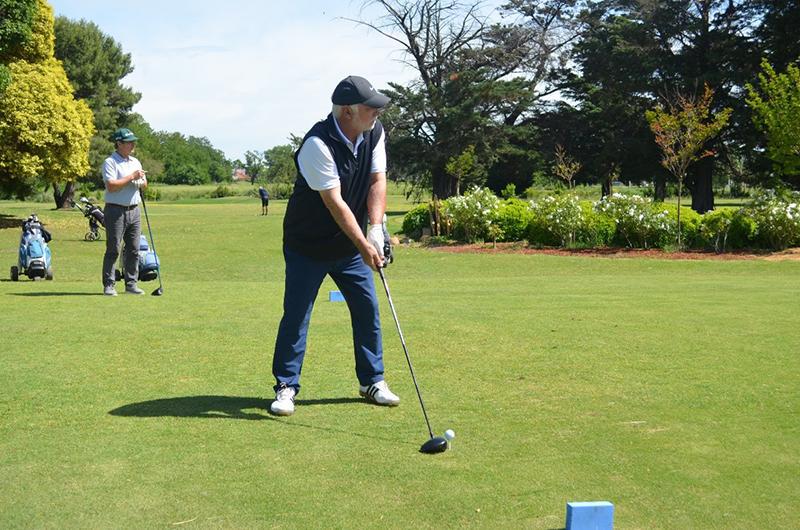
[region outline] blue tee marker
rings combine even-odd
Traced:
[[[566,525],[566,530],[613,530],[613,512],[614,508],[612,503],[605,501],[596,501],[592,502],[567,502]]]
[[[342,302],[346,300],[340,291],[329,291],[329,301],[332,302]]]

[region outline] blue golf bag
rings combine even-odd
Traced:
[[[53,280],[53,273],[51,263],[51,252],[47,243],[52,239],[50,233],[45,229],[34,212],[24,221],[20,242],[17,266],[11,266],[11,281],[18,281],[20,275],[24,275],[31,279],[42,279]]]
[[[158,257],[154,251],[150,249],[148,242],[144,234],[140,234],[140,238],[138,252],[138,281],[150,281],[154,280],[158,277],[159,269]],[[116,281],[121,281],[124,276],[120,269],[115,269],[115,277]]]

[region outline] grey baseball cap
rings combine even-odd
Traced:
[[[346,105],[363,104],[373,108],[383,108],[390,102],[390,98],[376,90],[365,78],[357,76],[348,76],[337,85],[332,95],[331,100],[333,104],[340,105]]]

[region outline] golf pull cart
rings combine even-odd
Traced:
[[[156,279],[158,275],[158,257],[153,249],[152,251],[144,234],[140,234],[138,249],[138,274],[137,281],[151,281]],[[124,258],[125,251],[120,253],[120,268],[115,270],[115,281],[121,281],[124,275],[122,265]]]
[[[33,280],[40,279],[53,280],[51,252],[47,243],[52,239],[50,234],[44,227],[34,212],[23,223],[18,256],[18,264],[11,267],[10,274],[12,281],[18,281],[21,274]]]
[[[72,206],[77,209],[87,218],[89,225],[89,230],[84,236],[85,241],[95,241],[100,239],[100,233],[99,228],[104,226],[104,212],[87,197],[81,197],[80,202],[82,206],[72,201]]]
[[[438,437],[434,436],[415,374],[408,350],[403,335],[383,269],[390,263],[393,262],[393,257],[390,240],[389,240],[384,221],[384,266],[378,270],[396,326],[401,343],[424,417],[430,438],[421,446],[419,451],[423,453],[430,454],[440,453],[446,451],[448,447],[448,441],[443,437]]]

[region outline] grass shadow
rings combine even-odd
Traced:
[[[373,434],[365,434],[324,426],[307,424],[283,417],[272,416],[267,410],[273,399],[227,396],[205,395],[158,399],[124,405],[107,412],[112,416],[145,418],[168,417],[218,419],[266,420],[278,421],[287,420],[286,425],[340,434],[344,434],[386,442],[397,443],[397,439]],[[361,402],[368,404],[366,400],[359,398],[328,398],[324,399],[296,400],[298,406],[341,404]],[[250,409],[260,409],[263,413],[247,411]],[[404,441],[404,445],[415,445]]]
[[[261,414],[253,412],[244,412],[249,409],[257,409],[266,410],[271,400],[260,398],[239,397],[206,395],[159,399],[129,404],[109,411],[109,415],[129,417],[180,417],[213,418],[256,420],[272,419],[267,413]]]
[[[302,406],[327,405],[338,404],[356,403],[360,402],[363,403],[367,403],[366,399],[360,398],[353,397],[349,398],[334,398],[312,399],[305,400],[301,399],[296,400],[295,404]]]
[[[50,296],[54,297],[73,296],[103,296],[103,293],[69,292],[32,292],[30,293],[6,293],[10,296],[35,297],[43,297]],[[7,281],[12,281],[10,280],[0,280],[4,282]]]
[[[0,229],[21,228],[23,223],[23,219],[15,217],[11,215],[5,214],[0,214]]]

